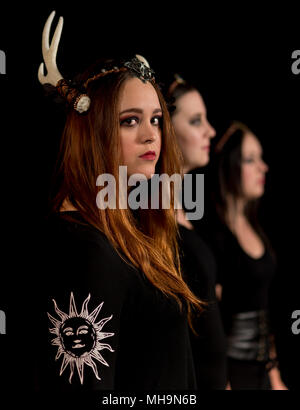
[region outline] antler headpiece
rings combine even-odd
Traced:
[[[80,113],[86,112],[89,108],[91,102],[89,96],[85,93],[83,93],[71,84],[70,82],[63,78],[57,67],[56,60],[57,51],[62,32],[63,22],[63,18],[60,17],[52,39],[51,45],[49,47],[49,38],[51,25],[55,15],[55,11],[53,11],[48,18],[45,24],[42,36],[42,51],[44,62],[39,65],[38,78],[41,84],[50,84],[56,87],[57,91],[66,99],[68,103],[72,105],[74,109]],[[89,83],[97,79],[113,72],[117,72],[129,70],[143,82],[150,81],[154,81],[154,71],[150,68],[149,64],[145,58],[137,54],[132,60],[124,63],[122,67],[114,67],[109,70],[102,69],[101,72],[86,80],[82,87],[86,89]],[[47,75],[44,74],[44,64],[47,70]]]

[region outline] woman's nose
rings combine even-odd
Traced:
[[[269,166],[262,160],[261,159],[260,168],[262,171],[263,172],[265,173],[268,172],[269,168]]]
[[[152,123],[147,123],[145,122],[140,128],[140,134],[139,136],[142,142],[144,143],[153,142],[157,140],[159,138],[160,134],[160,128],[156,126],[156,127],[151,124]]]
[[[207,135],[209,139],[210,137],[210,139],[215,137],[216,135],[216,131],[213,126],[208,122],[210,121],[207,121]]]

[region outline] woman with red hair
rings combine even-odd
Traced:
[[[188,321],[192,327],[192,311],[202,309],[202,304],[183,281],[179,262],[173,188],[171,187],[171,203],[167,210],[160,203],[158,209],[143,207],[136,209],[119,205],[121,194],[131,192],[119,177],[120,166],[126,167],[128,178],[142,178],[150,185],[152,174],[180,174],[181,164],[180,154],[176,144],[167,107],[147,61],[139,55],[130,60],[109,60],[97,62],[71,83],[55,74],[53,85],[68,104],[66,122],[61,141],[56,171],[51,213],[46,224],[45,260],[47,273],[40,284],[38,337],[39,343],[37,382],[40,389],[65,391],[118,390],[188,390],[196,388],[189,340]],[[116,206],[105,205],[103,196],[101,201],[99,177],[108,175],[114,180],[116,189],[113,194]],[[39,76],[41,83],[49,82],[49,78],[44,80],[42,67]],[[51,61],[46,68],[51,78]],[[43,54],[47,65],[47,54]]]

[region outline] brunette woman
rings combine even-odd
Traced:
[[[227,130],[216,146],[217,153],[216,164],[216,188],[214,194],[217,215],[215,220],[211,219],[208,232],[218,265],[218,283],[222,286],[221,309],[225,330],[227,335],[228,377],[232,389],[271,389],[268,371],[270,367],[270,341],[269,300],[270,288],[276,269],[276,260],[268,239],[259,223],[257,214],[259,199],[263,196],[268,167],[263,158],[263,150],[260,142],[256,135],[243,123],[234,122]]]
[[[224,389],[226,385],[226,352],[225,337],[215,291],[216,277],[216,262],[212,252],[201,236],[201,223],[197,224],[200,228],[196,230],[192,222],[187,217],[185,210],[181,208],[177,214],[177,220],[179,227],[181,260],[184,279],[198,297],[207,303],[205,310],[195,321],[195,333],[191,333],[192,346],[198,389],[203,390]],[[175,107],[171,110],[173,124],[177,140],[183,156],[185,174],[209,164],[211,139],[217,134],[207,118],[207,110],[202,96],[196,87],[188,83],[176,74],[174,78],[169,84],[166,96]],[[200,185],[195,187],[200,190]]]

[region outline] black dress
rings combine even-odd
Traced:
[[[219,308],[215,293],[216,275],[216,264],[213,253],[195,229],[189,229],[179,224],[181,259],[182,269],[185,280],[194,293],[202,300],[208,303],[204,311],[197,319],[194,324],[195,329],[198,335],[190,332],[198,389],[203,390],[225,389],[227,380],[226,367],[226,340]]]
[[[43,261],[37,295],[34,306],[37,321],[34,354],[36,361],[36,391],[63,392],[65,396],[72,392],[102,390],[127,391],[192,390],[196,388],[194,370],[185,308],[181,314],[176,302],[153,287],[141,272],[127,264],[117,253],[104,234],[88,224],[84,225],[66,220],[61,214],[49,218],[45,235],[45,241],[40,247],[43,251]],[[83,221],[78,212],[66,212],[77,219]]]
[[[265,243],[265,253],[259,258],[253,258],[243,250],[234,234],[224,225],[220,221],[210,224],[210,229],[206,231],[216,258],[218,266],[218,276],[217,280],[222,286],[222,299],[220,305],[221,312],[227,339],[228,371],[228,376],[232,389],[269,389],[270,385],[266,365],[269,360],[270,313],[269,298],[271,286],[276,270],[276,262],[271,252]]]
[[[282,255],[282,259],[279,260],[279,265],[272,288],[271,297],[272,329],[274,333],[275,337],[276,350],[281,379],[289,390],[300,391],[300,356],[299,352],[300,340],[300,298],[299,294],[300,288],[300,276],[298,271],[295,267],[295,262],[290,255],[297,257],[298,249],[296,249],[297,243],[290,244],[296,248],[294,249],[291,247],[289,255]]]

